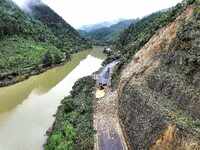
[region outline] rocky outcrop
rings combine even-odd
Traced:
[[[199,22],[200,24],[198,9],[199,11],[198,5],[190,5],[183,13],[176,18],[176,20],[164,27],[158,30],[154,35],[134,56],[132,60],[121,73],[121,77],[119,82],[118,91],[119,104],[118,113],[123,131],[130,149],[143,150],[149,149],[158,150],[177,150],[200,149],[200,67],[200,46],[199,42],[200,38]]]

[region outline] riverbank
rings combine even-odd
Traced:
[[[52,128],[49,134],[47,135],[49,136],[47,142],[44,147],[45,147],[45,150],[51,150],[55,149],[64,150],[87,150],[93,150],[94,146],[94,141],[93,137],[95,132],[94,133],[93,124],[93,93],[95,85],[95,80],[93,80],[91,76],[89,76],[78,80],[74,85],[71,92],[71,95],[67,97],[62,100],[62,104],[60,105],[56,114],[56,119]]]
[[[96,89],[96,82],[91,75],[80,79],[75,83],[71,92],[71,95],[63,99],[61,104],[58,108],[55,121],[53,127],[47,131],[48,138],[47,142],[44,146],[46,150],[64,149],[71,150],[97,150],[101,149],[106,150],[114,149],[119,150],[126,150],[127,148],[126,144],[119,122],[117,110],[118,106],[117,101],[117,91],[112,91],[109,87],[105,89],[106,93],[105,97],[99,99],[95,98],[94,93]],[[110,67],[115,67],[109,64]]]
[[[28,149],[38,150],[43,149],[43,146],[47,139],[46,132],[53,124],[55,120],[54,114],[56,114],[58,107],[61,103],[61,100],[65,97],[69,95],[75,82],[79,79],[83,77],[88,76],[97,71],[101,66],[103,60],[92,56],[90,52],[85,58],[82,53],[74,55],[71,60],[64,65],[53,68],[45,72],[35,76],[33,76],[26,80],[11,86],[0,88],[0,97],[3,97],[0,101],[0,143],[0,149],[6,149],[10,150],[15,149],[15,150]]]
[[[35,68],[36,67],[30,68],[28,68],[19,74],[17,73],[8,73],[0,74],[0,87],[3,87],[12,85],[23,81],[31,77],[31,76],[38,75],[48,70],[65,64],[71,61],[71,59],[65,59],[67,60],[63,60],[61,63],[57,64],[53,64],[50,66],[40,65],[39,67]],[[92,50],[93,49],[87,49],[89,50],[85,50],[74,54],[70,57],[80,57],[80,59],[84,59]]]

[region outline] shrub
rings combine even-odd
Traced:
[[[46,150],[58,150],[59,148],[62,150],[62,148],[69,150],[73,149],[74,150],[93,150],[94,142],[93,136],[94,132],[93,125],[93,115],[92,117],[93,110],[92,99],[93,101],[93,96],[92,92],[95,85],[95,81],[90,77],[84,77],[76,82],[73,87],[73,89],[71,92],[71,96],[66,97],[62,102],[62,104],[58,109],[58,111],[56,115],[56,119],[55,124],[54,124],[52,133],[50,134],[46,144],[45,147]],[[52,136],[56,135],[54,134],[59,135],[55,140],[54,138],[52,142]]]

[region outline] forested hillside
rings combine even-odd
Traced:
[[[30,4],[31,14],[29,14],[35,18],[35,19],[40,20],[43,24],[47,25],[50,30],[58,39],[58,44],[57,42],[58,48],[59,48],[65,51],[69,51],[73,53],[73,52],[78,51],[81,49],[87,48],[89,47],[89,43],[88,45],[86,44],[87,42],[85,39],[80,37],[79,33],[64,20],[59,16],[50,8],[42,3],[38,3],[34,4]]]
[[[81,38],[79,34],[72,28],[66,23],[65,26],[62,26],[62,30],[70,30],[67,32],[63,32],[65,37],[61,42],[62,35],[59,36],[59,33],[63,33],[55,28],[54,30],[41,21],[28,15],[21,10],[10,0],[1,0],[0,3],[0,74],[1,86],[18,81],[25,78],[34,72],[35,73],[45,67],[51,66],[53,64],[57,64],[69,57],[70,50],[79,50],[85,48],[89,46],[87,42]],[[51,9],[48,9],[48,12],[43,12],[47,15],[46,20],[49,17],[47,13],[51,13]],[[52,14],[57,15],[53,11]],[[59,18],[58,16],[55,17]],[[67,38],[70,37],[70,39]]]
[[[122,31],[128,28],[131,23],[133,24],[139,20],[123,20],[125,21],[120,21],[119,23],[112,25],[109,27],[105,27],[89,31],[79,30],[81,31],[79,31],[82,36],[93,41],[94,43],[99,44],[111,44],[118,39],[119,36]]]
[[[178,15],[184,10],[187,5],[187,4],[192,3],[192,0],[190,1],[185,1],[176,5],[176,6],[163,11],[157,12],[150,15],[133,24],[130,25],[130,27],[120,34],[119,39],[115,41],[115,49],[121,51],[122,56],[128,61],[144,44],[148,42],[148,41],[157,31],[159,29],[165,26],[174,20],[175,20]]]

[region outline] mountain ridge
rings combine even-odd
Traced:
[[[79,33],[84,37],[91,40],[95,43],[98,44],[98,43],[100,44],[107,43],[111,44],[113,41],[117,40],[117,39],[122,31],[129,27],[129,25],[133,23],[133,24],[139,20],[136,19],[132,19],[128,20],[124,20],[112,25],[108,27],[104,27],[96,29],[93,29],[89,31],[79,30]]]
[[[78,30],[82,30],[88,32],[93,31],[91,30],[95,30],[106,27],[109,27],[122,21],[126,20],[128,19],[118,19],[116,20],[110,21],[106,21],[94,24],[88,25],[84,25],[79,28],[78,29]]]
[[[60,43],[59,48],[66,49],[69,51],[71,51],[73,54],[73,51],[79,51],[81,47],[82,50],[83,49],[89,47],[89,44],[84,47],[87,42],[84,38],[80,37],[80,34],[70,25],[61,17],[57,14],[49,7],[43,3],[42,2],[34,4],[32,2],[31,5],[28,7],[32,10],[31,11],[30,15],[34,18],[41,21],[43,24],[47,25],[49,29],[53,32],[55,36],[59,39]]]

